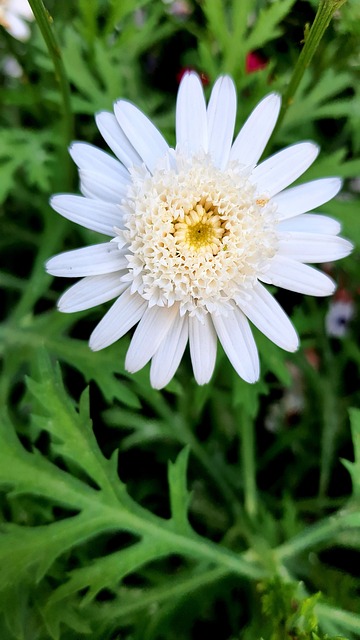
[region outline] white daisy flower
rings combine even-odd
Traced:
[[[288,317],[262,283],[276,285],[300,293],[323,296],[333,293],[335,287],[331,278],[304,263],[332,261],[348,255],[353,246],[338,236],[340,224],[327,216],[307,213],[337,195],[341,185],[340,178],[325,178],[287,189],[314,161],[319,151],[317,145],[309,141],[291,145],[257,165],[276,123],[281,99],[275,92],[264,98],[254,110],[233,142],[236,108],[236,91],[231,77],[220,77],[215,84],[207,108],[199,76],[189,71],[183,78],[179,90],[176,109],[176,148],[172,149],[149,119],[131,103],[121,100],[114,104],[114,113],[102,112],[96,116],[97,127],[117,159],[91,145],[78,142],[71,144],[70,153],[79,168],[82,196],[64,194],[54,195],[51,206],[66,218],[110,237],[111,241],[57,255],[47,262],[47,271],[54,276],[83,278],[60,297],[59,309],[64,312],[80,311],[117,298],[91,335],[90,346],[94,351],[108,347],[137,324],[124,364],[129,372],[136,372],[151,360],[150,378],[153,387],[162,388],[171,380],[180,362],[188,341],[195,379],[200,385],[209,382],[214,369],[218,337],[232,365],[243,379],[252,383],[259,378],[259,359],[249,320],[277,345],[291,352],[298,348],[298,336]]]
[[[34,16],[30,6],[27,0],[0,0],[0,23],[12,36],[21,41],[25,41],[31,36],[30,28],[27,22],[28,21],[34,20]]]

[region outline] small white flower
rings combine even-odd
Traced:
[[[30,36],[30,29],[27,21],[34,20],[34,16],[27,0],[0,0],[0,23],[12,36],[21,41],[26,41]]]
[[[83,310],[115,298],[115,302],[92,333],[89,346],[97,351],[113,343],[138,323],[127,354],[125,365],[129,372],[139,371],[151,359],[151,384],[158,389],[165,386],[175,374],[188,341],[195,379],[200,384],[208,383],[214,369],[218,337],[235,370],[248,382],[255,382],[259,376],[258,354],[248,319],[276,344],[291,352],[298,348],[298,337],[288,317],[262,283],[272,284],[305,294],[324,296],[334,292],[334,284],[330,277],[303,263],[336,260],[349,254],[353,245],[338,236],[340,224],[326,216],[307,213],[335,196],[341,187],[340,178],[326,178],[284,190],[312,164],[320,150],[311,141],[295,144],[257,164],[275,125],[280,107],[280,97],[273,93],[264,98],[249,117],[233,143],[236,108],[236,90],[230,77],[220,77],[215,84],[207,108],[199,76],[192,71],[184,76],[179,89],[176,111],[176,149],[171,149],[155,126],[132,104],[122,99],[114,104],[114,113],[102,112],[95,117],[99,130],[118,160],[91,145],[75,142],[69,152],[79,168],[82,196],[58,194],[51,199],[51,206],[64,217],[110,237],[109,242],[60,254],[47,261],[49,274],[65,277],[84,277],[59,299],[59,310],[69,312]]]
[[[20,78],[23,74],[23,70],[17,60],[12,56],[5,56],[2,62],[1,69],[5,76],[16,79]]]
[[[331,302],[325,320],[326,334],[332,337],[343,338],[347,333],[349,324],[353,318],[355,312],[353,300],[349,299],[345,300],[336,300]]]

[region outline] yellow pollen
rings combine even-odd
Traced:
[[[205,197],[186,213],[183,221],[175,223],[174,227],[175,231],[173,235],[179,245],[186,245],[191,249],[203,253],[211,252],[214,257],[218,253],[222,246],[222,239],[225,234],[224,224],[217,212],[217,208],[213,206],[211,202],[207,201]]]
[[[256,204],[261,207],[264,207],[269,201],[269,199],[267,198],[260,198],[256,200]]]

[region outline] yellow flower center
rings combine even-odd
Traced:
[[[183,244],[189,249],[201,253],[212,253],[213,256],[217,255],[222,246],[222,239],[226,231],[224,224],[219,215],[217,207],[204,198],[197,204],[185,215],[183,220],[175,223],[174,228],[175,229],[174,236],[180,252]]]

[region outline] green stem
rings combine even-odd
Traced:
[[[238,418],[238,423],[240,431],[240,456],[242,463],[244,486],[244,501],[245,511],[252,520],[256,517],[258,509],[257,498],[255,449],[254,424],[248,415],[242,410],[238,410],[237,414]]]
[[[43,4],[42,0],[28,0],[48,50],[54,66],[55,74],[59,87],[62,99],[64,119],[66,142],[69,143],[74,139],[74,120],[71,105],[71,95],[70,88],[62,58],[60,47],[52,26],[54,20]]]
[[[154,603],[158,607],[162,604],[169,601],[175,602],[184,597],[188,597],[192,593],[200,589],[209,587],[212,583],[220,581],[228,575],[228,571],[221,567],[205,571],[202,573],[190,575],[186,577],[179,578],[164,586],[152,588],[147,590],[142,593],[141,598],[137,598],[135,601],[130,598],[126,601],[126,594],[123,595],[121,608],[116,601],[115,606],[111,603],[104,606],[98,611],[96,621],[102,620],[106,623],[109,619],[118,621],[129,616],[133,616],[149,610]]]
[[[295,94],[303,76],[311,61],[335,12],[347,1],[345,0],[320,0],[317,12],[313,23],[309,31],[305,36],[305,41],[294,70],[290,82],[283,98],[282,106],[276,127],[276,131],[279,128],[288,109],[293,102]]]
[[[339,627],[343,630],[359,633],[360,629],[360,615],[356,613],[344,610],[322,603],[317,603],[315,609],[316,613],[319,617],[320,624],[322,624],[324,619],[333,622]]]
[[[339,512],[339,513],[324,520],[306,529],[292,539],[280,546],[275,550],[275,554],[278,561],[283,561],[305,551],[314,546],[332,539],[342,532],[353,528],[360,530],[360,514],[357,512]]]

